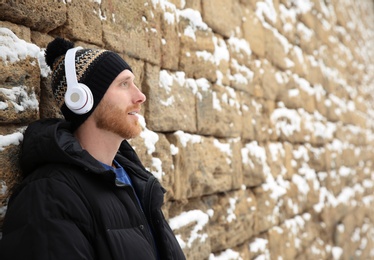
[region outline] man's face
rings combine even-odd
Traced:
[[[145,95],[134,85],[134,76],[132,72],[128,70],[125,70],[119,74],[109,87],[104,96],[93,113],[94,119],[98,128],[117,134],[125,139],[130,139],[138,136],[142,130],[138,120],[137,114],[140,112],[141,105],[146,99]]]

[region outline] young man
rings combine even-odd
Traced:
[[[3,228],[3,236],[0,242],[0,259],[41,259],[100,259],[105,260],[122,259],[186,259],[161,210],[164,190],[156,178],[145,169],[134,151],[126,140],[138,136],[141,131],[137,116],[146,97],[134,84],[134,76],[130,67],[119,55],[111,51],[73,48],[73,43],[58,37],[48,45],[46,52],[46,60],[52,71],[52,87],[55,98],[66,120],[54,119],[40,120],[30,125],[25,132],[20,162],[25,177],[10,198]]]

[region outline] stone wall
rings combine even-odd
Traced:
[[[4,215],[11,187],[19,181],[18,154],[25,127],[38,118],[61,116],[53,103],[49,86],[49,71],[43,58],[44,47],[56,36],[67,37],[78,45],[110,49],[120,53],[133,68],[137,84],[147,96],[141,120],[144,129],[140,137],[131,141],[147,168],[159,178],[167,190],[164,211],[188,259],[374,259],[374,167],[373,163],[374,131],[374,3],[370,0],[156,0],[149,1],[111,0],[44,0],[18,1],[6,0],[0,3],[0,181],[1,220]]]

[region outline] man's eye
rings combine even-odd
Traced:
[[[121,86],[127,87],[128,85],[128,83],[127,82],[123,82],[122,81]]]

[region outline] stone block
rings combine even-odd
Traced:
[[[211,82],[217,82],[217,71],[219,68],[219,64],[215,56],[215,51],[216,47],[214,41],[215,38],[213,33],[207,28],[205,24],[197,25],[188,18],[182,16],[179,26],[179,31],[183,32],[180,37],[181,47],[179,61],[179,68],[186,73],[187,77],[194,78],[205,78]]]
[[[253,84],[254,72],[252,71],[247,67],[238,63],[238,61],[234,59],[231,59],[230,66],[230,77],[231,81],[230,86],[238,90],[244,91],[248,93],[252,93]]]
[[[314,205],[318,203],[320,198],[320,184],[317,175],[313,169],[303,168],[305,169],[300,170],[292,176],[292,183],[296,185],[297,189],[297,195],[292,202],[296,205],[295,213],[298,210],[302,212],[312,209]]]
[[[286,169],[285,179],[290,180],[295,172],[295,170],[293,166],[293,147],[291,143],[287,142],[283,142],[282,144],[285,152],[284,157],[284,165]]]
[[[341,76],[335,71],[333,73],[332,70],[328,70],[327,72],[327,67],[325,67],[324,70],[325,70],[323,73],[323,80],[322,78],[323,84],[319,84],[323,86],[323,88],[326,92],[326,96],[331,93],[336,93],[336,92],[338,88],[338,84],[336,83],[336,79]],[[325,63],[324,65],[326,65]]]
[[[341,141],[345,140],[350,144],[353,146],[365,146],[368,142],[368,137],[365,132],[364,128],[359,127],[355,125],[349,125],[351,124],[345,125],[341,125],[339,124],[340,127],[336,129],[335,135],[337,139],[341,140]]]
[[[356,251],[356,256],[360,257],[362,259],[369,259],[373,257],[373,253],[374,243],[372,237],[373,228],[372,224],[367,223],[365,227],[366,229],[367,227],[368,231],[363,233],[360,238],[361,243],[360,243],[359,247]]]
[[[334,137],[334,133],[336,129],[335,124],[328,122],[325,118],[321,118],[321,116],[317,114],[311,113],[313,114],[305,113],[302,116],[307,118],[303,124],[305,129],[304,130],[306,134],[305,140],[314,146],[322,146],[326,144],[327,143],[332,141]]]
[[[269,243],[268,237],[266,233],[262,233],[253,238],[249,241],[247,246],[249,250],[248,254],[248,258],[244,258],[247,259],[254,259],[259,258],[266,257],[270,258],[270,254]]]
[[[247,9],[246,10],[246,11],[243,18],[243,25],[242,23],[243,30],[243,34],[244,38],[249,44],[254,54],[261,58],[265,57],[265,29],[263,25],[254,12]]]
[[[38,66],[38,61],[34,58],[27,56],[24,60],[12,63],[4,64],[6,63],[0,61],[0,69],[2,73],[0,76],[0,122],[5,123],[26,123],[38,119],[39,115],[39,107],[40,81],[40,70]]]
[[[36,31],[31,31],[31,41],[35,44],[41,48],[46,48],[49,42],[50,42],[55,38],[47,34],[38,32]]]
[[[317,14],[317,19],[315,19],[314,30],[318,38],[322,43],[327,45],[331,42],[329,37],[331,36],[332,28],[333,25],[330,24],[329,21],[324,18],[322,14]]]
[[[344,166],[354,169],[354,166],[358,165],[359,161],[360,161],[358,156],[357,152],[359,148],[352,145],[350,145],[350,146],[343,149],[342,152],[342,158],[344,158]]]
[[[288,149],[291,154],[291,165],[293,168],[293,172],[296,173],[297,173],[300,168],[305,164],[308,164],[309,160],[310,160],[307,147],[305,145],[301,144],[295,144],[297,143],[293,144],[292,143],[292,147],[289,143],[288,148]]]
[[[315,27],[315,25],[318,19],[313,11],[309,10],[310,11],[304,11],[299,13],[298,15],[298,19],[302,22],[308,27],[312,29],[316,28]]]
[[[320,213],[321,221],[325,223],[325,226],[326,234],[332,234],[334,228],[341,219],[353,210],[354,210],[354,208],[351,203],[338,202],[335,206],[331,204],[333,203],[327,202]],[[331,200],[330,201],[335,198],[334,197],[329,199]]]
[[[166,9],[161,16],[161,30],[162,34],[161,55],[161,67],[165,69],[174,70],[174,71],[178,70],[180,49],[180,40],[178,28],[177,17],[174,10],[170,10]]]
[[[276,139],[274,128],[269,119],[269,115],[273,109],[274,103],[270,101],[262,99],[250,98],[243,96],[242,111],[243,125],[243,129],[242,136],[245,141],[250,140],[255,140],[262,143],[267,141]]]
[[[275,66],[283,70],[291,69],[294,65],[292,61],[288,57],[291,46],[286,37],[280,34],[277,29],[270,27],[265,27],[264,31],[265,45],[265,57]]]
[[[63,118],[63,116],[54,98],[51,86],[51,78],[49,77],[41,77],[40,88],[40,101],[39,110],[40,118]]]
[[[101,5],[98,3],[87,1],[89,2],[81,2],[74,1],[66,3],[66,20],[63,25],[60,26],[54,30],[54,34],[63,35],[63,37],[76,41],[78,40],[97,45],[101,46],[103,45],[102,32],[102,20],[107,19],[105,16],[106,15],[101,9]]]
[[[250,69],[253,64],[256,60],[253,56],[252,53],[251,47],[248,41],[244,39],[244,38],[231,36],[230,38],[226,40],[227,46],[229,52],[230,60],[235,60],[239,65],[247,67]]]
[[[100,29],[100,34],[102,33],[102,40],[106,48],[114,50],[120,53],[125,53],[130,56],[139,59],[158,65],[161,65],[161,40],[162,34],[160,18],[160,12],[154,12],[151,6],[138,1],[126,1],[116,0],[114,1],[103,2],[100,6],[101,10],[105,10],[105,14],[106,19],[102,21],[102,32]]]
[[[346,224],[340,223],[341,224],[337,224],[335,228],[334,235],[333,240],[334,238],[334,244],[335,244],[340,247],[343,248],[345,243],[349,243],[349,241],[351,233],[347,230],[346,229]],[[345,218],[345,221],[350,221],[350,219],[349,218]],[[350,218],[353,218],[353,216],[350,216]]]
[[[290,59],[293,63],[295,65],[291,68],[290,69],[293,73],[298,75],[299,77],[304,78],[308,72],[308,68],[306,64],[306,57],[303,52],[301,48],[298,46],[292,46],[294,47],[290,49],[289,54]]]
[[[306,209],[305,204],[306,197],[303,192],[304,191],[300,191],[297,185],[291,181],[287,181],[288,188],[287,189],[287,193],[281,198],[279,203],[280,205],[280,215],[279,213],[280,221],[281,223],[287,220],[288,219],[295,217],[297,215],[302,213],[302,211]]]
[[[280,33],[287,38],[289,42],[295,45],[296,39],[295,40],[296,28],[296,21],[297,23],[296,17],[296,13],[294,13],[291,7],[286,5],[285,3],[279,3],[279,8],[278,6],[279,12],[279,17],[278,21],[277,28]]]
[[[217,78],[215,61],[213,55],[215,50],[215,46],[213,41],[214,35],[212,31],[202,19],[201,15],[198,11],[190,9],[185,9],[179,13],[178,31],[180,32],[180,37],[181,49],[179,58],[180,62],[179,66],[181,70],[185,71],[188,77],[197,78],[206,77],[210,82],[215,82]]]
[[[308,81],[302,78],[295,74],[291,77],[290,77],[285,88],[282,89],[279,94],[278,99],[284,103],[287,108],[297,109],[301,108],[310,113],[313,113],[315,110],[315,92],[314,87],[310,85]]]
[[[202,3],[202,15],[204,20],[212,30],[224,36],[225,37],[229,37],[233,35],[235,31],[235,29],[241,25],[241,16],[242,10],[239,4],[238,0],[233,1],[227,0],[203,0]],[[218,16],[221,19],[217,19]]]
[[[247,62],[249,62],[248,69],[253,72],[253,76],[249,87],[245,87],[244,91],[255,97],[260,98],[264,98],[265,96],[264,88],[262,87],[263,83],[264,70],[262,67],[264,63],[268,63],[268,61],[264,59],[265,60],[260,60],[254,59]]]
[[[227,249],[221,252],[221,254],[217,256],[220,257],[225,257],[227,253],[233,253],[233,258],[244,259],[251,259],[250,256],[248,244],[247,240],[246,243],[239,245],[231,249]]]
[[[292,236],[291,232],[288,232],[288,230],[285,230],[278,226],[274,227],[267,231],[268,236],[269,240],[269,249],[271,253],[271,257],[277,259],[295,259],[296,253],[295,244],[295,240]]]
[[[248,94],[243,92],[240,92],[242,120],[242,138],[247,141],[248,140],[254,140],[255,138],[255,131],[254,124],[256,124],[255,117],[256,111],[256,107],[254,106],[255,102],[255,99]]]
[[[258,234],[270,229],[271,228],[278,225],[280,220],[280,209],[278,205],[277,196],[271,193],[276,192],[276,191],[269,187],[270,183],[266,183],[253,189],[255,196],[257,204],[257,210],[255,214],[255,234]]]
[[[217,82],[217,73],[216,75],[217,67],[215,63],[214,64],[213,54],[207,51],[203,51],[191,52],[190,49],[182,48],[181,50],[180,63],[180,67],[186,74],[190,78],[205,78],[211,82]]]
[[[348,109],[342,116],[342,122],[347,124],[354,125],[360,127],[364,129],[365,128],[367,123],[367,119],[366,114],[364,114],[359,111],[357,111],[353,106],[352,108],[348,108]],[[351,103],[352,105],[352,101],[348,101],[347,103]],[[359,138],[361,137],[363,136],[359,136]]]
[[[215,47],[214,54],[214,63],[217,67],[216,72],[217,85],[218,84],[225,86],[235,87],[231,84],[231,73],[230,68],[231,70],[230,61],[230,54],[226,42],[222,37],[214,35],[213,39],[214,47]]]
[[[143,86],[147,97],[147,100],[145,104],[145,116],[147,120],[148,127],[154,131],[169,132],[179,130],[186,131],[192,133],[196,133],[196,106],[195,95],[186,78],[184,72],[179,72],[173,73],[165,70],[161,70],[156,66],[152,66],[148,64],[146,66],[145,82]]]
[[[327,107],[326,103],[327,97],[327,93],[326,91],[321,84],[318,84],[313,86],[315,90],[314,100],[315,108],[316,106],[316,111],[324,117],[326,118],[327,114]]]
[[[346,27],[350,20],[349,13],[348,13],[350,9],[347,9],[347,8],[346,4],[341,4],[341,2],[337,0],[333,0],[331,3],[334,10],[337,22],[337,24],[339,24],[344,27]]]
[[[303,255],[305,248],[309,247],[311,242],[315,240],[316,237],[318,237],[318,227],[313,222],[310,213],[305,213],[286,220],[279,227],[275,227],[272,233],[277,235],[273,239],[269,234],[269,240],[270,248],[274,248],[283,259],[297,259],[296,255]]]
[[[286,179],[287,177],[287,171],[285,165],[286,152],[284,148],[282,143],[278,142],[268,142],[265,147],[266,153],[266,159],[268,166],[269,164],[271,175],[275,178],[282,177],[280,178]]]
[[[308,70],[307,68],[308,73],[306,75],[306,80],[312,85],[322,84],[324,83],[324,79],[320,64],[318,62],[315,58],[314,56],[307,56],[306,63]]]
[[[316,50],[318,45],[317,40],[315,36],[315,31],[314,33],[313,28],[307,26],[303,23],[301,22],[297,22],[296,25],[296,31],[295,36],[297,45],[299,45],[302,50],[307,54],[312,54],[314,50]]]
[[[244,177],[243,183],[247,186],[251,187],[255,187],[260,185],[266,182],[266,180],[272,176],[271,170],[267,162],[267,156],[265,146],[264,146],[256,141],[252,141],[252,142],[244,144],[241,150],[242,163],[243,171],[243,179]]]
[[[333,259],[331,253],[331,251],[332,245],[328,244],[323,240],[320,238],[316,238],[315,240],[310,243],[308,247],[305,248],[305,251],[295,260],[300,260],[304,259],[304,255],[308,255],[308,259],[313,259],[326,260]],[[331,248],[328,251],[327,248]]]
[[[351,233],[350,236],[341,247],[343,253],[341,259],[344,260],[348,260],[357,258],[362,259],[360,253],[360,240],[362,239],[360,229],[361,228],[357,227],[352,235]],[[364,249],[364,245],[363,248],[361,249]]]
[[[208,135],[213,135],[217,137],[236,137],[241,134],[242,126],[242,121],[240,109],[240,95],[233,88],[217,85],[213,85],[209,90],[200,92],[201,95],[197,98],[197,130],[199,134]]]
[[[309,146],[308,148],[308,152],[309,160],[308,165],[312,170],[313,168],[316,172],[320,172],[325,171],[328,169],[327,164],[327,160],[326,151],[325,147],[317,147]]]
[[[166,207],[169,207],[169,214],[168,218],[169,224],[177,238],[187,259],[207,259],[212,251],[211,246],[211,239],[209,235],[210,230],[209,223],[212,212],[211,205],[208,208],[205,203],[199,199],[192,199],[187,202],[180,203],[180,202],[167,203]]]
[[[209,235],[211,243],[212,251],[215,252],[240,245],[251,238],[254,233],[254,216],[256,209],[256,203],[254,195],[250,190],[241,189],[239,190],[229,192],[203,198],[203,200],[207,206],[212,212],[209,223]]]
[[[0,28],[7,28],[10,30],[19,38],[26,41],[27,42],[31,42],[31,29],[25,26],[16,24],[6,21],[0,21]]]
[[[341,167],[343,164],[344,166],[344,158],[341,156],[342,154],[343,143],[341,141],[337,140],[333,142],[335,143],[330,144],[326,144],[326,154],[327,160],[326,158],[327,165],[327,169],[335,169]]]
[[[336,97],[336,96],[332,94],[328,94],[326,97],[325,106],[326,104],[326,117],[328,121],[335,122],[341,121],[342,113],[341,107],[340,106],[338,102],[339,101]]]
[[[189,134],[181,131],[175,133],[167,136],[170,143],[175,147],[173,156],[174,168],[175,166],[174,199],[178,200],[216,193],[228,191],[242,183],[242,177],[240,151],[238,140],[231,140],[229,141]]]
[[[185,9],[189,8],[199,11],[201,14],[201,8],[202,8],[201,4],[201,0],[190,0],[185,2],[185,6],[184,7]],[[171,0],[173,1],[181,3],[180,1],[176,0]],[[180,9],[182,9],[183,7],[182,5]],[[178,4],[176,3],[175,3],[176,5]]]
[[[281,89],[281,85],[283,85],[279,83],[276,75],[277,71],[275,67],[273,67],[267,60],[263,62],[262,63],[263,74],[262,77],[262,85],[263,97],[270,100],[275,101],[278,96]]]
[[[0,3],[0,20],[4,21],[8,21],[16,24],[23,25],[32,29],[32,30],[39,31],[45,33],[49,32],[64,24],[67,18],[66,10],[66,5],[62,1],[58,2],[51,0],[47,0],[42,4],[35,0],[29,1],[15,1],[7,0]]]
[[[362,91],[358,91],[359,93],[357,97],[353,97],[352,100],[354,102],[354,106],[356,109],[356,111],[363,113],[361,114],[366,114],[367,112],[367,107],[365,105],[365,101],[363,97],[360,96],[364,94],[360,92]]]
[[[179,13],[179,17],[178,30],[180,33],[180,41],[182,47],[188,49],[192,52],[197,51],[205,51],[213,53],[215,49],[214,42],[213,43],[214,34],[212,31],[202,19],[200,13],[194,10],[188,10],[183,11]]]
[[[305,120],[302,115],[296,110],[287,108],[280,102],[281,107],[275,108],[270,115],[270,121],[273,126],[275,135],[279,140],[288,142],[293,143],[303,143],[310,140],[310,130],[305,125]]]

